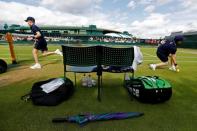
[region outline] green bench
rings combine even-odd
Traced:
[[[98,95],[97,97],[100,102],[101,100],[101,91],[102,79],[102,75],[103,71],[102,66],[108,66],[127,67],[132,66],[134,58],[134,49],[133,47],[125,48],[115,48],[103,46],[96,46],[82,47],[78,47],[68,46],[62,45],[63,56],[64,70],[64,76],[66,80],[66,72],[71,72],[67,70],[67,66],[73,66],[82,67],[95,66],[97,67],[95,71],[97,73],[98,79]],[[75,76],[75,86],[76,84],[76,73],[78,73],[79,72],[74,72]],[[134,77],[134,70],[133,70],[132,71],[128,71],[133,74]],[[87,72],[82,72],[85,73]]]

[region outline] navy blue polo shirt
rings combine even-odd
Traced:
[[[171,54],[176,54],[177,48],[175,42],[167,41],[166,42],[166,43],[159,46],[157,50],[157,53],[161,54],[167,57]]]
[[[42,43],[46,44],[46,41],[42,32],[39,27],[34,24],[30,27],[30,28],[33,34],[36,35],[36,32],[40,32],[41,35],[38,39],[37,37],[38,43]]]

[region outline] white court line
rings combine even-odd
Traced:
[[[185,60],[187,61],[179,60],[181,61],[176,61],[179,62],[192,63],[197,63],[197,61],[193,61]],[[143,60],[146,61],[153,61],[155,60],[150,60],[146,59],[148,60]],[[159,61],[159,60],[158,59],[158,61]]]
[[[183,60],[181,60],[177,62],[181,62],[192,63],[197,63],[197,59],[196,61],[184,60],[186,61]],[[63,61],[60,59],[51,59],[49,60],[39,60],[42,61]],[[33,59],[19,59],[19,61],[33,61]],[[154,61],[156,60],[148,59],[146,59],[144,60],[142,61]],[[5,60],[11,60],[8,58],[1,58]],[[158,59],[158,61],[159,61],[159,60]]]
[[[181,51],[177,51],[180,52],[189,54],[193,54],[197,55],[197,52],[191,51],[193,52]]]
[[[144,53],[143,51],[143,54],[147,55],[143,57],[149,58],[147,57],[158,57],[153,55],[152,55],[148,53]],[[178,56],[178,58],[197,58],[197,57],[191,56],[192,57],[188,56]]]
[[[17,59],[20,61],[34,61],[34,59]],[[54,59],[42,60],[42,59],[39,61],[48,61],[55,60],[53,61],[57,60],[61,61],[63,59]],[[7,60],[11,60],[11,58],[2,58],[0,59]]]
[[[145,52],[141,53],[152,57],[157,57],[154,55],[152,55],[148,53],[143,53]]]
[[[158,57],[147,53],[142,53],[146,55],[142,56],[145,58],[153,58],[154,56],[154,58]],[[193,56],[178,56],[178,58],[197,58],[197,57]],[[21,54],[17,55],[17,57],[24,56],[32,56],[32,54]],[[10,54],[0,54],[1,57],[1,55],[4,56],[10,56]]]
[[[180,58],[196,58],[197,60],[197,57],[193,57],[185,56],[177,56],[178,60]],[[144,56],[144,58],[153,58],[153,56]]]

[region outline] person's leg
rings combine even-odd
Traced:
[[[158,57],[161,61],[161,63],[154,64],[150,64],[150,68],[153,70],[157,69],[158,68],[163,68],[168,65],[168,57],[167,57],[164,55],[157,52],[157,55]]]
[[[46,50],[42,51],[42,56],[47,56],[57,54],[61,56],[63,56],[62,52],[58,49],[57,50],[53,52],[49,52]]]
[[[169,55],[170,63],[168,63],[172,66],[173,65],[173,61],[171,55]]]
[[[35,62],[35,63],[39,63],[38,58],[38,50],[34,48],[33,51],[32,51]]]
[[[38,49],[34,48],[32,51],[35,62],[35,64],[29,68],[33,69],[41,69],[41,65],[39,64],[38,57]]]
[[[42,56],[47,56],[57,54],[54,52],[43,51],[42,54]]]
[[[61,51],[58,49],[54,50],[56,51],[50,52],[48,50],[47,43],[46,45],[42,45],[42,50],[41,48],[42,52],[42,56],[45,56],[43,57],[47,56],[57,54],[61,56],[63,56]]]
[[[171,66],[169,69],[169,70],[176,71],[176,68],[174,64],[172,56],[170,54],[170,60],[171,64],[170,62]]]
[[[156,66],[156,68],[162,68],[168,66],[168,62],[163,62],[155,64]]]
[[[153,70],[155,70],[159,68],[163,68],[167,66],[168,64],[168,62],[162,62],[160,63],[154,64],[150,64],[150,68]]]
[[[49,52],[48,49],[47,44],[42,44],[44,43],[40,44],[41,52],[42,50],[42,55],[43,57],[56,54],[54,50],[54,52]]]

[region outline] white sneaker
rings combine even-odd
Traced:
[[[155,71],[156,69],[156,65],[154,64],[150,64],[149,67],[153,70]]]
[[[37,63],[29,68],[33,69],[41,69],[41,65],[38,63]]]
[[[56,49],[55,53],[61,56],[63,56],[62,52],[58,49]]]
[[[174,65],[170,67],[169,70],[174,71],[176,71],[176,67]]]

